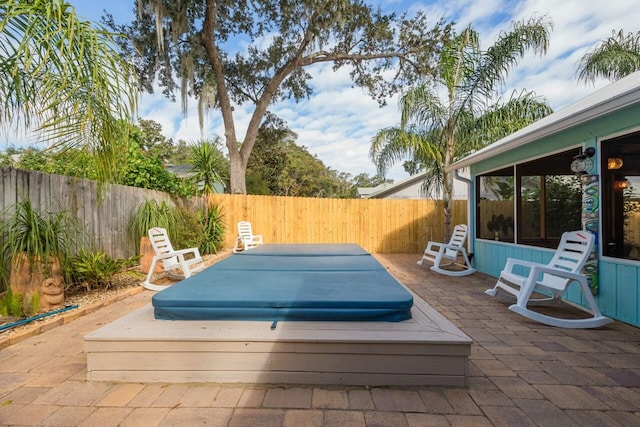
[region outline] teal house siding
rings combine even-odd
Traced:
[[[453,164],[446,171],[469,168],[473,188],[476,184],[476,176],[571,149],[592,147],[596,149],[592,170],[587,174],[600,175],[601,141],[614,137],[640,131],[640,71],[603,89],[575,104],[525,128]],[[602,246],[598,246],[598,293],[595,298],[602,314],[625,323],[640,327],[640,262],[603,256]],[[474,268],[491,276],[498,277],[508,257],[543,263],[549,262],[553,254],[553,249],[482,239],[476,237],[477,224],[475,208],[470,210],[471,246]],[[574,283],[566,294],[566,300],[581,306],[586,306],[581,292]],[[475,187],[469,197],[471,206],[477,206]],[[600,219],[602,224],[602,210],[606,206],[601,206]],[[596,241],[601,242],[601,234]]]

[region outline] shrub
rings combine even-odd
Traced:
[[[69,265],[71,278],[73,283],[81,283],[89,292],[93,288],[97,288],[108,289],[112,282],[115,275],[131,265],[137,264],[139,257],[135,256],[130,258],[122,259],[112,259],[102,250],[94,252],[84,251],[79,252],[76,256],[70,259]]]
[[[176,209],[180,220],[177,221],[175,232],[176,236],[172,243],[175,249],[189,248],[196,247],[200,247],[203,240],[204,228],[199,216],[198,212],[185,207],[181,207]]]

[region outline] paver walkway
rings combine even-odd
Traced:
[[[474,340],[469,366],[470,379],[468,388],[428,387],[386,388],[240,385],[228,384],[156,384],[87,382],[82,336],[149,302],[153,292],[144,291],[0,350],[0,426],[189,426],[198,425],[229,426],[394,426],[640,426],[640,329],[617,322],[598,330],[566,330],[537,324],[510,312],[504,302],[483,293],[495,280],[480,273],[461,278],[444,277],[416,265],[417,255],[396,254],[376,256],[396,277],[459,327]]]

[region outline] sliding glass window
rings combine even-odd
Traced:
[[[514,178],[514,166],[476,177],[477,201],[477,238],[514,242],[514,230],[518,243],[546,247],[556,247],[563,232],[582,228],[581,223],[582,195],[580,178],[571,172],[570,167],[574,157],[580,153],[580,149],[573,149],[564,152],[516,165]],[[514,222],[514,208],[517,214]]]

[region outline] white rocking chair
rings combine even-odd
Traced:
[[[422,258],[417,263],[422,266],[426,260],[432,264],[431,270],[450,276],[463,276],[471,274],[476,271],[472,267],[464,245],[467,237],[468,230],[467,225],[461,224],[455,226],[450,240],[448,244],[429,241]],[[445,269],[443,267],[454,265],[460,268],[455,270]],[[461,254],[464,263],[458,263],[458,254]]]
[[[159,291],[164,289],[171,285],[156,285],[151,282],[157,262],[162,261],[166,276],[178,280],[188,278],[194,273],[203,270],[205,266],[198,248],[193,248],[178,250],[174,250],[168,237],[166,229],[162,228],[151,228],[148,232],[149,238],[156,254],[153,258],[146,280],[140,284],[149,290]],[[185,256],[191,254],[190,258]]]
[[[593,328],[603,326],[613,321],[609,318],[601,315],[582,269],[592,250],[594,242],[594,235],[587,231],[564,232],[560,243],[551,261],[547,264],[542,264],[509,258],[495,286],[484,293],[495,297],[499,288],[516,297],[517,302],[509,307],[509,309],[530,319],[552,326],[567,328]],[[572,282],[577,282],[593,316],[592,318],[578,319],[564,319],[535,312],[527,308],[527,304],[531,305],[547,303],[560,300],[562,296]],[[531,298],[534,291],[540,291],[544,294],[552,294],[548,297]],[[514,272],[514,267],[519,267],[523,271],[528,270],[528,274],[522,275]]]
[[[247,221],[242,221],[237,224],[238,231],[238,235],[235,246],[233,249],[233,253],[237,253],[239,252],[257,247],[263,244],[263,239],[261,235],[254,235],[252,231],[251,223]]]

